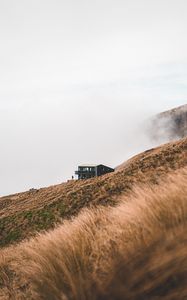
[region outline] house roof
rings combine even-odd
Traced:
[[[102,164],[82,164],[84,165],[79,165],[79,167],[97,167],[102,166],[107,168],[114,169],[112,168]]]
[[[97,167],[99,165],[97,164],[82,164],[84,165],[79,165],[79,167]]]

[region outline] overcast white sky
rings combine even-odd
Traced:
[[[140,124],[144,123],[146,119],[158,112],[187,103],[187,0],[181,0],[46,0],[0,0],[0,149],[0,195],[23,191],[32,187],[40,187],[62,182],[70,178],[79,163],[103,163],[114,167],[136,153],[152,146],[140,128]]]

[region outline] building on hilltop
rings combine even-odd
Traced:
[[[94,177],[100,176],[111,172],[114,172],[115,170],[109,167],[105,166],[101,164],[99,165],[81,165],[78,167],[78,171],[75,171],[75,174],[78,175],[78,179],[88,179]]]

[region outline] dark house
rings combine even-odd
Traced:
[[[114,169],[111,168],[100,164],[101,165],[82,165],[78,167],[78,171],[75,171],[75,174],[78,175],[78,179],[88,179],[94,177],[100,176],[111,172],[114,172]]]

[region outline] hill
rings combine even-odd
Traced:
[[[187,136],[187,104],[161,113],[154,117],[152,121],[151,120],[151,125],[149,129],[149,134],[152,139],[154,139],[158,140],[162,138],[164,138],[168,140],[169,141],[173,139],[180,138]]]
[[[187,242],[186,236],[187,224],[187,168],[183,168],[169,175],[157,185],[145,185],[141,187],[134,187],[133,193],[120,197],[117,205],[113,207],[101,207],[85,209],[75,218],[62,224],[53,230],[41,234],[30,240],[19,245],[0,250],[0,299],[61,300],[137,300],[141,299],[148,300],[184,300],[187,296],[187,256],[186,252]]]
[[[119,195],[128,196],[133,189],[134,185],[143,183],[148,185],[152,184],[157,185],[166,175],[187,165],[187,137],[178,141],[172,142],[161,146],[157,148],[146,151],[136,156],[118,167],[114,173],[108,174],[101,177],[95,178],[88,180],[72,181],[58,185],[8,196],[0,198],[0,246],[3,247],[17,242],[33,236],[38,232],[54,228],[55,224],[60,224],[65,218],[69,218],[78,214],[83,207],[90,207],[101,205],[116,205],[119,201]]]

